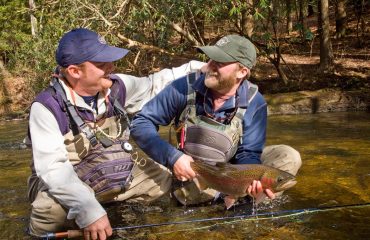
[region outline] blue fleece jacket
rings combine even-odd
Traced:
[[[150,157],[159,163],[168,167],[173,167],[178,158],[184,154],[159,136],[158,131],[159,126],[168,126],[173,120],[177,123],[181,114],[186,107],[188,87],[186,76],[174,81],[163,90],[143,107],[142,111],[136,115],[131,125],[131,135],[141,149]],[[228,99],[217,111],[213,112],[213,103],[211,95],[204,84],[205,75],[203,74],[192,85],[193,89],[197,92],[196,101],[196,111],[197,115],[206,115],[206,113],[213,115],[215,119],[223,119],[228,116],[234,111],[236,106],[247,109],[243,119],[243,136],[236,153],[230,163],[237,164],[261,164],[260,157],[265,143],[266,136],[267,114],[267,105],[262,95],[258,91],[252,101],[248,103],[248,88],[249,82],[245,81],[240,85],[235,96]]]

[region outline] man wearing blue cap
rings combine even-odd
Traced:
[[[238,35],[229,35],[220,39],[215,45],[199,47],[198,50],[210,57],[208,63],[202,68],[202,72],[192,73],[173,82],[144,106],[141,112],[136,115],[132,123],[131,134],[136,142],[152,159],[165,166],[169,166],[178,180],[185,181],[194,179],[196,175],[190,165],[193,159],[199,159],[213,163],[218,162],[229,162],[233,164],[266,164],[286,171],[295,175],[302,164],[299,153],[291,147],[283,145],[268,146],[264,148],[266,137],[267,113],[267,105],[257,86],[248,81],[250,73],[256,62],[256,48],[248,39]],[[212,189],[202,191],[192,182],[174,191],[174,195],[182,204],[194,204],[213,199],[218,193]],[[157,132],[159,126],[168,125],[174,122],[179,144],[178,149],[162,139]],[[268,189],[263,191],[260,181],[255,181],[248,187],[247,192],[254,197],[266,195],[271,198],[275,197],[274,193]],[[227,202],[228,207],[233,204],[234,198]]]
[[[29,191],[28,195],[32,205],[29,229],[31,235],[42,236],[49,232],[57,232],[79,227],[84,230],[85,239],[105,239],[113,233],[106,212],[99,202],[121,201],[129,199],[147,201],[154,200],[168,191],[171,185],[171,174],[166,168],[148,159],[144,164],[134,164],[131,154],[131,147],[128,141],[129,133],[128,129],[129,121],[127,114],[135,114],[151,98],[161,90],[170,81],[200,68],[204,63],[193,61],[178,68],[166,69],[146,77],[140,78],[123,74],[112,74],[114,67],[113,62],[123,58],[129,51],[108,45],[103,38],[96,33],[87,29],[79,28],[66,33],[60,40],[56,53],[57,68],[53,76],[50,86],[38,95],[32,104],[29,123],[29,138],[33,153],[32,172],[28,182]]]

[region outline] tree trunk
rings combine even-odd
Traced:
[[[319,0],[318,3],[319,14],[318,15],[318,23],[320,39],[320,70],[323,72],[332,72],[334,68],[334,59],[331,42],[330,38],[329,21],[329,1],[327,0]]]
[[[346,0],[337,0],[336,3],[336,9],[335,7],[336,13],[336,37],[338,38],[342,38],[345,34],[347,26],[346,7]]]
[[[2,59],[0,59],[0,115],[3,114],[5,114],[11,112],[10,104],[11,102],[11,96],[9,96],[8,88],[6,87],[5,80],[8,74],[7,70],[5,68],[4,63]]]
[[[279,76],[285,85],[288,85],[289,81],[289,80],[281,66],[281,49],[282,48],[278,47],[276,49],[277,54],[276,58],[269,60],[272,62],[275,67],[277,71]]]
[[[290,34],[293,28],[292,15],[292,5],[291,0],[286,0],[286,4],[287,12],[286,11],[287,20],[286,31],[289,35]]]
[[[36,8],[34,1],[35,0],[29,0],[30,16],[31,26],[31,30],[32,36],[36,36],[38,31],[37,28],[37,20],[35,16],[34,17],[34,13]]]
[[[250,39],[252,37],[254,28],[254,21],[252,13],[252,10],[254,5],[253,0],[245,0],[246,6],[247,7],[242,10],[242,17],[241,22],[242,32],[247,35]]]
[[[278,73],[281,79],[285,85],[287,85],[289,80],[281,66],[281,58],[282,60],[281,52],[281,48],[278,31],[278,23],[279,15],[278,17],[279,7],[279,1],[277,0],[272,0],[272,13],[271,11],[272,19],[272,25],[274,34],[274,38],[275,52],[272,62],[277,70]]]
[[[303,43],[305,40],[305,31],[306,27],[305,24],[304,7],[304,0],[298,0],[299,14],[300,33],[300,35]]]
[[[357,20],[356,32],[357,38],[357,45],[358,47],[362,47],[364,40],[365,31],[366,27],[363,15],[364,11],[365,13],[366,5],[365,0],[353,0],[352,2],[354,6],[354,9]],[[360,33],[361,31],[361,35]]]
[[[314,9],[312,4],[314,3],[310,2],[309,2],[307,6],[307,17],[310,17],[314,15]]]

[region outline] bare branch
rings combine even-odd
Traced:
[[[188,31],[185,30],[178,25],[178,24],[171,21],[169,21],[169,25],[177,32],[183,36],[190,41],[193,45],[197,46],[201,45],[198,40],[196,40],[192,34]],[[157,12],[160,12],[156,10],[156,9],[147,2],[146,4],[154,11]],[[160,17],[168,20],[168,18],[162,14],[160,14]]]
[[[140,55],[141,51],[138,51],[137,55],[135,56],[134,63],[132,63],[136,66]]]
[[[111,20],[115,18],[120,15],[120,14],[125,7],[126,6],[130,3],[131,0],[124,0],[120,6],[118,10],[115,15],[110,18]]]
[[[205,45],[201,34],[200,34],[199,30],[195,21],[195,18],[188,2],[187,5],[189,12],[190,13],[192,22],[196,32],[201,42],[201,45]],[[198,43],[197,45],[199,45]]]
[[[196,46],[200,46],[201,44],[194,38],[192,34],[191,34],[187,31],[183,29],[177,24],[173,22],[170,22],[170,24],[175,31],[176,31],[185,37],[192,43]]]
[[[36,7],[34,0],[29,0],[30,17],[31,24],[31,28],[32,36],[34,37],[36,36],[38,32],[37,27],[37,20],[34,14]]]
[[[151,45],[144,44],[133,40],[126,37],[119,33],[118,32],[117,37],[123,41],[127,42],[129,48],[132,47],[139,47],[140,49],[152,51],[163,53],[173,56],[175,55],[175,54],[164,49]]]
[[[91,4],[92,5],[88,5],[79,0],[75,0],[79,3],[91,11],[99,15],[100,18],[110,27],[114,26],[113,25],[113,24],[104,17],[96,7]]]

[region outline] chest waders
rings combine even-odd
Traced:
[[[52,82],[52,88],[54,91],[54,95],[61,97],[65,106],[64,108],[68,116],[71,128],[74,138],[81,142],[82,136],[85,147],[88,151],[84,154],[78,154],[82,159],[72,166],[80,179],[94,190],[97,199],[102,202],[110,201],[117,195],[125,191],[126,186],[130,180],[133,164],[130,147],[128,143],[128,129],[130,122],[127,114],[118,100],[117,96],[119,88],[114,85],[118,85],[117,80],[113,81],[113,85],[111,88],[110,101],[112,105],[114,113],[111,118],[105,119],[107,123],[105,127],[100,128],[85,122],[80,116],[77,109],[67,98],[63,88],[58,79],[54,78]],[[112,133],[109,130],[111,124],[117,124],[117,129],[113,132],[116,136],[112,138],[106,132]],[[67,152],[74,151],[78,152],[76,147],[69,147],[72,145],[78,145],[74,142],[68,144],[66,140]],[[107,105],[107,111],[109,106]]]
[[[177,137],[179,144],[179,148],[189,155],[196,159],[212,162],[228,162],[235,154],[239,145],[242,141],[243,133],[243,119],[246,109],[244,108],[238,108],[235,115],[229,124],[223,124],[205,116],[197,116],[195,105],[196,93],[192,87],[193,82],[199,77],[198,73],[192,73],[187,76],[188,87],[187,100],[187,104],[179,119],[179,123],[176,127],[177,131]],[[248,102],[251,102],[258,90],[258,86],[248,82]]]

